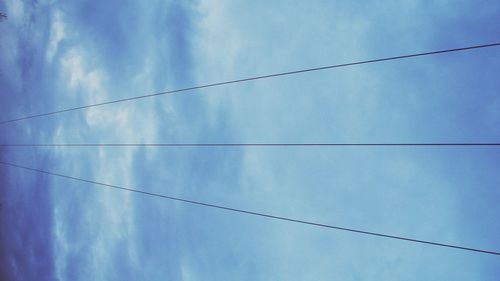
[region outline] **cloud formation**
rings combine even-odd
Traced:
[[[356,4],[351,1],[294,3],[282,1],[241,3],[205,0],[184,2],[164,1],[141,3],[131,1],[77,2],[66,3],[7,1],[8,22],[0,23],[2,48],[0,52],[0,117],[4,119],[202,84],[316,66],[494,41],[500,5],[492,1],[484,8],[467,1],[426,4],[416,1]],[[228,279],[347,280],[370,279],[399,280],[445,279],[462,280],[495,280],[499,273],[496,258],[278,222],[166,201],[76,182],[2,168],[2,254],[2,277],[9,279],[78,280],[224,280]],[[500,233],[496,164],[500,155],[487,148],[306,148],[253,148],[68,148],[0,151],[1,159],[100,182],[238,208],[397,235],[494,250]],[[265,80],[92,108],[2,127],[1,143],[28,142],[62,143],[305,142],[400,142],[487,141],[498,139],[498,51],[494,49],[370,65]]]

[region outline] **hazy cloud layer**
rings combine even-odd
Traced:
[[[0,8],[6,10],[10,18],[0,24],[1,120],[10,118],[190,86],[290,70],[425,51],[492,42],[497,39],[500,8],[497,2],[439,1],[432,4],[416,1],[356,4],[351,1],[322,2],[256,1],[252,2],[214,1],[92,2],[8,1]],[[499,262],[495,257],[278,222],[177,203],[3,167],[0,174],[2,187],[2,275],[8,279],[41,280],[224,280],[228,279],[345,280],[372,279],[395,280],[497,280]],[[499,179],[496,168],[500,154],[493,148],[93,148],[1,149],[0,159],[64,174],[137,189],[255,211],[390,234],[499,251]],[[2,126],[1,143],[307,142],[492,142],[500,138],[498,80],[500,52],[495,48],[354,67],[240,84],[92,108]]]

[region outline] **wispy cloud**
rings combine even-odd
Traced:
[[[0,103],[2,119],[190,86],[283,71],[442,48],[493,40],[498,32],[491,27],[497,18],[498,4],[477,8],[474,3],[441,1],[428,6],[418,1],[355,4],[351,1],[292,3],[283,1],[238,3],[213,1],[135,3],[124,1],[54,3],[6,1],[9,29],[2,33]],[[2,260],[11,274],[51,280],[159,280],[289,279],[294,280],[420,279],[495,280],[497,260],[454,251],[296,225],[176,203],[62,179],[26,176],[21,172],[0,174],[9,187],[5,196],[9,210],[18,210],[6,219],[10,233],[1,237],[10,254]],[[498,154],[487,150],[416,148],[305,148],[100,148],[59,148],[52,150],[0,150],[2,158],[86,179],[222,205],[379,232],[490,249],[499,238],[496,167]],[[102,143],[181,142],[387,142],[461,140],[489,140],[498,138],[497,79],[496,51],[483,51],[354,67],[245,83],[94,108],[37,119],[3,130],[0,138],[9,142]]]

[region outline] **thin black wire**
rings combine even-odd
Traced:
[[[263,213],[228,207],[224,206],[207,203],[159,194],[135,189],[123,187],[75,177],[61,174],[28,167],[6,162],[0,161],[0,164],[36,172],[58,177],[64,178],[97,185],[130,192],[171,200],[202,206],[250,215],[268,218],[278,220],[309,225],[319,227],[344,231],[355,233],[368,235],[400,240],[417,243],[450,248],[500,256],[500,252],[491,251],[448,244],[440,243],[397,236],[343,227],[290,218]]]
[[[472,142],[470,143],[48,143],[44,144],[40,143],[24,144],[0,144],[0,147],[337,147],[375,147],[379,146],[383,147],[388,146],[500,146],[500,143],[492,142],[485,143],[477,142]]]
[[[206,88],[238,83],[283,76],[309,72],[352,66],[357,65],[381,62],[386,61],[403,59],[416,57],[463,51],[484,48],[500,46],[500,42],[495,43],[485,44],[457,48],[434,51],[412,54],[389,57],[341,64],[318,67],[292,71],[271,74],[246,78],[208,84],[190,87],[167,91],[155,93],[126,98],[104,102],[75,107],[66,109],[43,113],[26,116],[8,120],[0,121],[0,125],[39,117],[52,115],[66,112],[100,106],[122,102],[158,96],[201,89]]]

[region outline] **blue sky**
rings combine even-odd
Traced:
[[[498,41],[500,4],[496,1],[396,1],[366,1],[361,4],[350,1],[128,1],[5,1],[0,6],[9,18],[0,23],[0,120],[6,120],[26,115],[196,85],[331,64],[494,42]],[[257,218],[136,195],[1,166],[1,268],[0,273],[5,280],[374,280],[497,280],[500,275],[499,257],[365,236]],[[497,147],[272,148],[1,148],[0,160],[97,181],[227,206],[418,239],[500,251],[500,177],[497,170],[500,154]],[[500,139],[499,48],[472,51],[345,68],[232,85],[100,107],[2,125],[0,143],[283,142],[496,142]]]

